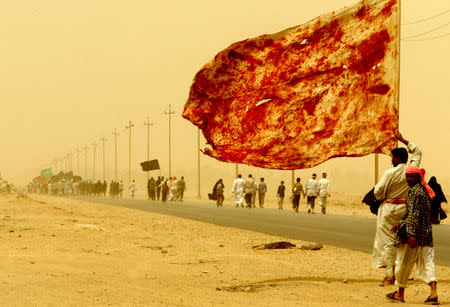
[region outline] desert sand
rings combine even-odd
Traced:
[[[288,241],[299,246],[306,242],[253,232],[97,203],[33,194],[24,199],[11,196],[0,196],[0,230],[2,244],[0,250],[2,285],[1,306],[255,306],[392,306],[384,297],[396,287],[378,287],[383,271],[370,269],[371,255],[325,245],[321,250],[311,251],[297,248],[282,250],[255,250],[251,246],[278,241]],[[406,293],[406,305],[422,304],[428,293],[428,286],[418,281],[412,281]],[[437,267],[438,287],[441,303],[448,303],[450,268]],[[330,210],[347,214],[357,214],[357,209],[368,212],[367,208],[358,207],[342,210],[330,204]]]

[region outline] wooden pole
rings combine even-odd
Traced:
[[[291,173],[291,188],[293,188],[295,181],[295,170],[292,170]]]
[[[114,135],[114,139],[115,155],[115,165],[114,174],[115,180],[117,183],[117,136],[120,134],[116,132],[116,130],[115,128],[113,133],[112,134]]]
[[[239,172],[239,167],[237,162],[235,165],[235,177],[238,178]]]
[[[87,156],[88,146],[86,146],[82,148],[85,150],[85,180],[89,179],[87,177]]]
[[[198,127],[197,132],[197,148],[198,160],[197,158],[198,166],[198,191],[197,198],[200,199],[201,197],[201,189],[200,187],[201,183],[201,179],[200,174],[201,176],[200,165],[200,130]]]
[[[97,143],[95,142],[91,145],[93,145],[93,176],[95,182],[95,176],[96,160],[96,149]]]
[[[128,184],[132,183],[131,182],[131,129],[134,125],[130,119],[128,126],[127,124],[126,129],[129,129],[129,169]]]
[[[149,161],[149,147],[150,149],[149,143],[150,137],[149,139],[150,126],[154,124],[152,123],[150,123],[149,117],[147,117],[147,121],[143,124],[147,126],[147,161]],[[147,184],[149,180],[149,171],[147,171]]]
[[[169,103],[169,112],[165,112],[164,114],[168,115],[169,119],[169,179],[171,176],[171,115],[175,114],[175,112],[171,110],[171,106]]]
[[[379,158],[378,154],[375,154],[375,174],[374,178],[375,182],[375,186],[378,182],[378,175],[379,171],[378,173],[379,165]]]
[[[77,155],[77,173],[78,177],[80,175],[79,162],[80,149],[78,148],[76,149]]]
[[[103,174],[102,172],[103,181],[105,181],[105,143],[107,140],[107,138],[103,137],[101,139],[102,143],[103,163]]]

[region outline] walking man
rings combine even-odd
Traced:
[[[156,181],[156,197],[158,201],[160,199],[161,187],[161,183],[162,183],[164,178],[160,178],[162,177],[160,176],[159,175]]]
[[[404,302],[404,293],[407,281],[415,263],[418,278],[429,284],[431,292],[424,303],[439,305],[438,296],[436,288],[437,284],[436,273],[434,261],[434,253],[432,233],[432,225],[430,216],[431,210],[431,200],[434,196],[434,192],[427,185],[424,179],[425,170],[414,166],[409,166],[406,170],[406,181],[410,189],[408,193],[408,198],[405,213],[401,220],[400,224],[395,226],[392,230],[397,232],[396,239],[398,246],[398,250],[395,265],[395,283],[400,289],[385,296],[391,301]]]
[[[318,183],[316,180],[317,175],[315,173],[312,175],[312,179],[309,179],[306,183],[306,191],[307,199],[308,213],[310,213],[314,214],[314,211],[315,201],[318,194]]]
[[[245,192],[245,200],[247,208],[251,208],[252,206],[252,201],[254,193],[255,187],[255,182],[253,178],[252,179],[252,174],[249,174],[247,179],[245,181],[244,194]]]
[[[241,173],[240,175],[239,173],[238,178],[237,177],[234,181],[232,189],[232,193],[236,194],[235,195],[236,205],[238,208],[240,204],[244,208],[243,203],[244,189],[245,183],[243,179]]]
[[[217,207],[223,207],[224,195],[224,186],[223,181],[224,180],[220,179],[219,180],[216,187],[216,203]]]
[[[374,194],[377,200],[384,200],[378,209],[377,216],[377,225],[373,251],[372,264],[372,268],[385,268],[385,277],[382,282],[382,285],[393,285],[395,280],[394,273],[394,267],[397,250],[395,246],[395,239],[396,235],[391,230],[394,226],[399,224],[405,213],[406,207],[406,200],[408,195],[409,187],[406,181],[406,177],[405,172],[408,159],[408,151],[412,154],[410,164],[418,167],[420,164],[422,153],[419,148],[407,140],[396,130],[395,135],[398,140],[406,145],[408,150],[401,148],[396,148],[391,151],[393,168],[388,169],[374,188]]]
[[[304,198],[305,196],[303,185],[300,183],[301,179],[297,177],[296,182],[293,187],[293,198],[292,203],[293,201],[293,207],[294,211],[298,213],[300,199],[302,194]]]
[[[186,190],[186,184],[184,180],[184,176],[182,176],[180,180],[177,181],[177,195],[178,201],[183,201],[184,193]]]
[[[134,178],[133,181],[130,183],[129,188],[129,195],[130,195],[132,199],[134,199],[136,188],[136,184]]]
[[[319,195],[319,206],[320,204],[322,214],[326,214],[326,203],[327,199],[330,195],[329,181],[327,178],[327,173],[323,172],[325,173],[322,173],[322,177],[319,181],[318,183]]]
[[[264,183],[264,178],[260,178],[260,181],[257,188],[258,192],[259,205],[262,209],[264,206],[265,193],[267,192],[267,186],[265,182]]]
[[[285,195],[285,190],[284,181],[281,181],[280,185],[278,186],[277,193],[277,198],[279,210],[282,210],[283,208],[283,203]]]

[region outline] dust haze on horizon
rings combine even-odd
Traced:
[[[217,2],[204,0],[162,2],[133,0],[125,2],[104,0],[67,2],[50,0],[35,2],[20,0],[7,0],[0,3],[0,37],[2,48],[0,83],[0,95],[2,110],[1,130],[0,173],[3,178],[17,185],[23,185],[39,174],[41,169],[54,166],[53,160],[59,160],[59,166],[65,166],[64,157],[72,153],[72,169],[85,177],[85,151],[79,153],[78,166],[76,150],[88,145],[87,178],[93,177],[93,143],[96,143],[95,179],[103,180],[102,137],[106,137],[105,150],[105,178],[109,183],[114,173],[114,128],[121,134],[117,137],[119,179],[128,181],[128,131],[125,127],[130,119],[134,124],[132,131],[132,178],[136,179],[139,188],[144,189],[146,176],[138,164],[147,159],[147,129],[144,123],[150,117],[150,159],[158,159],[163,170],[151,172],[151,176],[168,175],[168,117],[165,113],[171,105],[175,113],[172,118],[172,175],[186,176],[189,195],[197,192],[197,128],[180,116],[195,73],[218,52],[234,42],[263,34],[274,33],[305,22],[319,15],[354,4],[355,0],[279,1],[236,1]],[[428,176],[435,175],[445,190],[450,189],[449,162],[449,102],[450,36],[417,42],[401,42],[400,130],[405,137],[423,150],[422,166],[426,168]],[[295,171],[305,182],[314,173],[328,172],[333,191],[361,193],[373,186],[374,174],[373,155],[360,158],[338,158],[330,160],[314,168]],[[219,162],[206,156],[201,156],[202,195],[207,193],[218,178],[224,178],[228,194],[235,174],[235,165]],[[402,2],[402,23],[410,23],[450,10],[449,1],[439,0],[429,1],[410,0]],[[290,185],[291,171],[264,170],[240,164],[239,169],[245,178],[249,172],[258,177],[265,177],[272,192],[281,179]],[[450,14],[445,14],[425,22],[402,26],[402,37],[411,37],[450,22]],[[380,175],[390,166],[390,157],[381,156]],[[448,26],[419,38],[439,36],[450,32]],[[206,145],[201,136],[201,148]]]

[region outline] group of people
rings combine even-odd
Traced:
[[[244,207],[244,199],[247,208],[252,208],[256,207],[256,199],[258,194],[259,203],[259,207],[263,209],[264,205],[265,195],[267,191],[267,185],[262,177],[257,185],[251,173],[246,180],[242,179],[242,175],[240,173],[236,179],[235,179],[232,187],[232,191],[235,195],[236,203],[236,207],[240,206]]]
[[[314,214],[315,202],[318,197],[319,201],[319,206],[320,204],[322,214],[326,214],[326,210],[327,198],[330,197],[330,184],[327,178],[327,173],[322,173],[322,178],[318,181],[316,180],[317,176],[316,174],[313,174],[311,179],[307,181],[304,188],[302,184],[300,178],[296,178],[296,181],[293,186],[291,199],[292,201],[292,206],[295,212],[299,212],[300,199],[302,195],[307,201],[307,212]],[[284,181],[281,181],[277,191],[278,208],[281,210],[283,209],[283,205],[285,193]]]
[[[148,180],[147,186],[148,198],[150,200],[160,200],[164,203],[168,201],[183,201],[184,197],[184,193],[186,190],[186,183],[183,176],[178,180],[176,176],[165,178],[162,176],[158,176],[156,180],[152,177]]]
[[[436,192],[425,182],[425,169],[419,168],[422,156],[422,152],[418,147],[407,140],[396,130],[395,135],[398,140],[406,145],[408,149],[402,148],[396,148],[391,151],[393,168],[388,169],[374,188],[374,195],[377,200],[383,200],[377,211],[377,225],[374,243],[372,264],[373,268],[385,268],[385,277],[382,282],[382,286],[394,285],[398,286],[398,290],[387,294],[385,298],[397,302],[404,302],[405,288],[413,266],[416,265],[416,273],[418,278],[430,285],[430,295],[426,298],[425,303],[438,304],[437,282],[434,258],[432,227],[433,220],[432,213],[434,209],[432,205],[433,200],[440,203],[443,199],[434,200],[444,194],[434,184]],[[410,165],[407,167],[408,153],[412,155]]]
[[[106,181],[101,182],[100,179],[96,182],[66,180],[56,181],[45,183],[41,182],[41,183],[32,182],[28,184],[27,191],[29,193],[36,193],[54,195],[75,195],[98,196],[106,196],[108,185]],[[110,197],[122,197],[123,185],[122,181],[119,182],[111,181],[110,185],[109,190]]]
[[[326,215],[326,207],[327,199],[330,195],[330,186],[329,181],[327,178],[327,173],[323,173],[322,178],[318,181],[316,181],[317,174],[313,174],[311,179],[306,182],[305,189],[301,183],[301,179],[297,177],[292,189],[292,193],[291,197],[293,210],[299,213],[299,205],[301,196],[307,199],[307,212],[314,214],[314,210],[316,198],[319,198],[319,204],[322,209],[322,213]],[[262,177],[257,185],[251,173],[246,180],[242,179],[242,175],[240,173],[234,181],[232,188],[232,192],[235,196],[236,207],[244,207],[244,200],[247,208],[252,208],[256,207],[256,198],[258,197],[259,203],[259,207],[264,208],[265,195],[267,192],[267,186],[264,179]],[[224,198],[223,193],[224,187],[222,178],[220,179],[213,188],[213,192],[217,197],[217,206],[221,206]],[[277,197],[278,209],[282,210],[285,196],[286,194],[286,187],[283,180],[278,187],[276,195]]]

